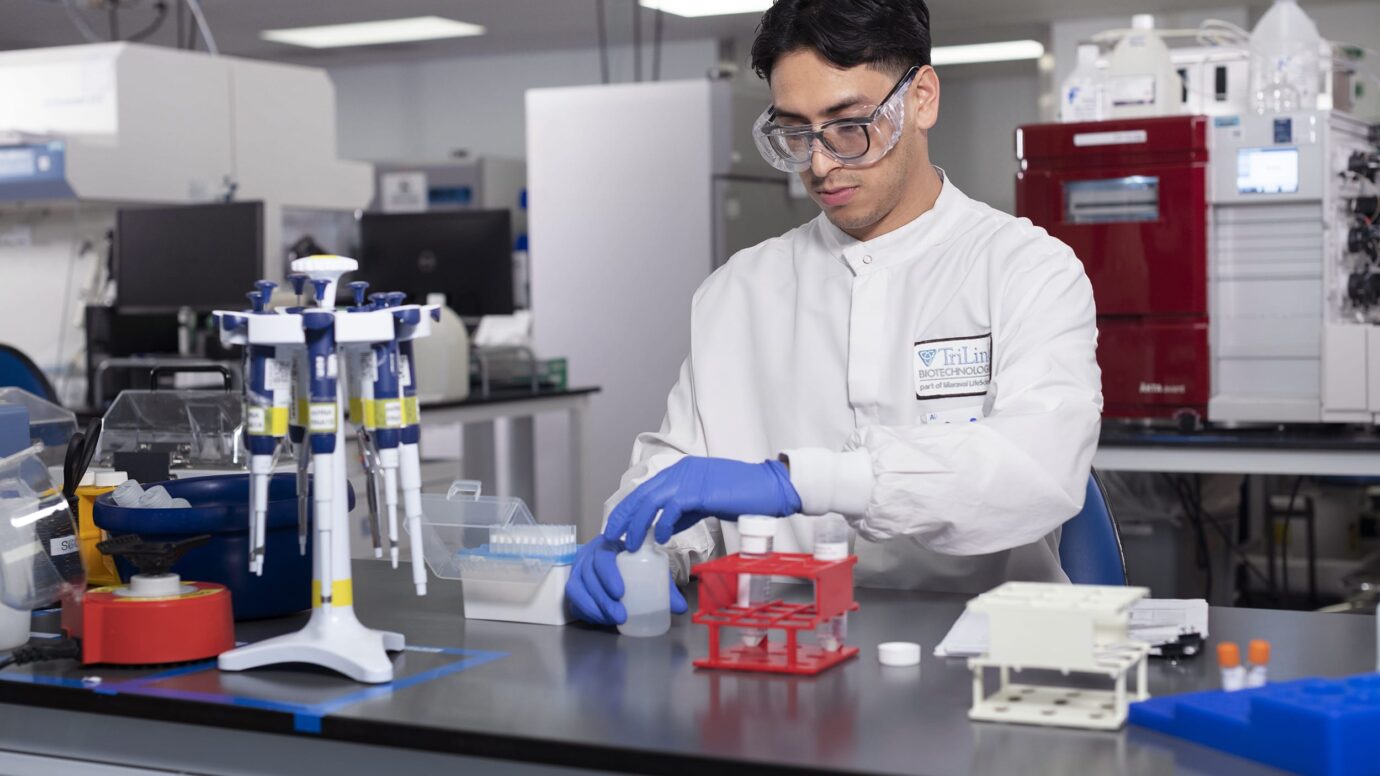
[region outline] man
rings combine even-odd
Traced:
[[[692,343],[659,432],[640,435],[603,534],[580,551],[566,594],[579,617],[605,625],[624,621],[623,585],[613,560],[619,550],[638,548],[651,532],[668,545],[677,582],[687,581],[690,565],[737,546],[735,519],[744,513],[782,516],[776,550],[809,550],[811,514],[842,513],[856,533],[859,585],[976,593],[1007,580],[1067,581],[1058,559],[1059,526],[1080,511],[1100,425],[1101,398],[1092,289],[1071,249],[1030,224],[969,199],[929,161],[928,132],[939,118],[940,83],[930,64],[929,14],[923,0],[778,0],[764,16],[752,50],[753,67],[770,85],[773,101],[752,130],[765,159],[781,170],[797,173],[823,213],[787,234],[738,253],[697,290],[691,312]],[[672,611],[685,612],[685,601],[672,586]]]

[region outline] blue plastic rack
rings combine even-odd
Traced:
[[[1213,691],[1155,698],[1130,705],[1130,723],[1306,776],[1359,776],[1380,773],[1380,674],[1365,674],[1342,679],[1304,679],[1233,692]]]

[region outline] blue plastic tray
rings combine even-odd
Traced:
[[[1150,699],[1130,705],[1130,723],[1306,776],[1357,776],[1380,773],[1380,674],[1367,674],[1341,679],[1305,679],[1234,692],[1212,691]]]
[[[133,533],[151,541],[173,541],[201,534],[212,534],[211,542],[188,551],[172,569],[185,579],[223,584],[230,589],[236,620],[257,619],[287,615],[311,607],[312,535],[309,531],[307,555],[299,555],[295,474],[279,474],[271,478],[263,576],[256,576],[248,572],[248,475],[240,474],[176,480],[144,486],[163,485],[172,497],[186,498],[193,507],[178,509],[143,509],[118,507],[109,493],[101,495],[95,502],[93,517],[96,525],[114,537]],[[117,570],[124,581],[135,572],[131,563],[116,557]],[[354,493],[347,485],[349,508],[354,507]]]

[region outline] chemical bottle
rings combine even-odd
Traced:
[[[1139,14],[1132,18],[1132,30],[1118,42],[1109,58],[1105,85],[1108,118],[1123,118],[1168,115],[1181,113],[1183,84],[1171,60],[1168,48],[1155,31],[1153,15]]]
[[[1251,102],[1253,109],[1258,115],[1316,109],[1321,76],[1320,59],[1322,40],[1316,26],[1295,0],[1276,0],[1252,31],[1250,41]]]
[[[665,553],[656,544],[652,537],[648,536],[636,552],[622,551],[616,558],[615,562],[624,583],[625,590],[622,601],[628,619],[618,627],[621,634],[632,637],[654,637],[667,633],[670,628],[670,580],[669,561]]]
[[[813,535],[813,558],[819,561],[833,561],[845,559],[849,554],[848,543],[850,530],[846,521],[836,513],[815,518]],[[848,614],[844,613],[819,624],[816,633],[816,640],[820,647],[828,651],[837,651],[842,648],[846,640]]]
[[[745,515],[738,518],[737,525],[741,542],[740,555],[744,558],[765,558],[773,553],[776,527],[779,518],[768,516]],[[771,575],[739,574],[738,606],[748,608],[771,602]],[[749,647],[756,647],[763,644],[766,634],[765,629],[749,628],[741,632],[742,643]]]
[[[1077,66],[1063,82],[1060,93],[1059,120],[1063,123],[1097,121],[1105,118],[1104,77],[1097,64],[1099,49],[1096,44],[1084,44],[1077,48]]]
[[[1224,691],[1235,691],[1243,689],[1246,679],[1246,669],[1242,666],[1239,646],[1233,642],[1223,642],[1218,645],[1217,649],[1219,666],[1221,673],[1221,686]]]
[[[1248,666],[1244,684],[1248,688],[1255,688],[1264,686],[1268,680],[1268,665],[1270,653],[1270,642],[1260,639],[1256,639],[1249,642],[1248,647]]]

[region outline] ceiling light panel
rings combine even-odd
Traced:
[[[1044,45],[1031,39],[1010,41],[978,44],[935,47],[931,53],[931,64],[936,66],[1038,59],[1044,54]]]
[[[639,0],[644,9],[659,10],[682,17],[698,17],[765,12],[772,4],[772,0]]]
[[[260,37],[270,41],[318,49],[424,41],[481,35],[486,32],[483,26],[435,16],[421,16],[368,22],[282,29],[261,31]]]

